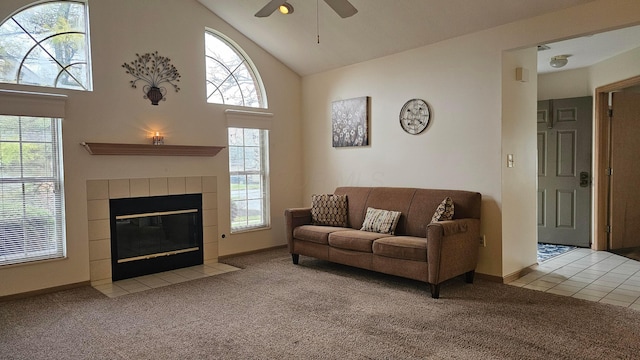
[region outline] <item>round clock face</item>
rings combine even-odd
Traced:
[[[406,102],[402,108],[399,117],[401,126],[405,132],[415,135],[420,133],[425,130],[429,123],[430,115],[429,107],[425,101],[420,99],[413,99]]]

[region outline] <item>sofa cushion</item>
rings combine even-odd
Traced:
[[[431,222],[443,221],[448,220],[452,220],[454,213],[454,203],[450,197],[446,197],[438,206],[432,218]]]
[[[322,226],[316,225],[305,225],[294,228],[293,233],[294,238],[301,240],[312,242],[320,244],[328,244],[328,237],[330,233],[338,231],[342,231],[346,229],[341,227]]]
[[[346,195],[325,194],[317,195],[313,194],[312,197],[312,205],[311,209],[312,221],[314,225],[321,225],[345,227],[347,226],[347,199]]]
[[[393,235],[401,214],[401,212],[378,209],[368,207],[364,222],[360,230],[385,234],[389,234]]]
[[[330,232],[328,241],[329,245],[336,248],[371,253],[372,251],[372,245],[374,241],[383,237],[393,236],[392,235],[358,230],[346,230],[342,231]]]
[[[427,261],[427,239],[418,237],[406,236],[394,236],[378,239],[373,242],[372,249],[374,255],[393,258],[420,261],[424,262]]]

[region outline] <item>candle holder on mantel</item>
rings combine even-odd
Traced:
[[[155,132],[155,133],[152,138],[152,141],[153,145],[164,145],[164,136],[162,136],[158,133],[160,132]]]

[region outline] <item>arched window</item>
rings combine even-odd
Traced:
[[[38,3],[23,9],[6,19],[0,26],[0,82],[83,90],[91,90],[90,62],[86,3],[82,1],[48,1]]]
[[[264,87],[256,69],[246,54],[228,38],[219,33],[210,30],[205,32],[206,81],[207,102],[213,103],[258,108],[267,108],[267,104]]]

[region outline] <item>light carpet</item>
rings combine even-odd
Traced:
[[[293,265],[286,250],[280,249],[225,260],[242,270],[109,299],[91,287],[86,287],[18,300],[0,302],[0,358],[5,359],[614,359],[632,358],[640,352],[640,313],[629,309],[479,280],[469,285],[461,278],[453,279],[442,285],[440,299],[431,299],[427,284],[303,257],[298,265]]]

